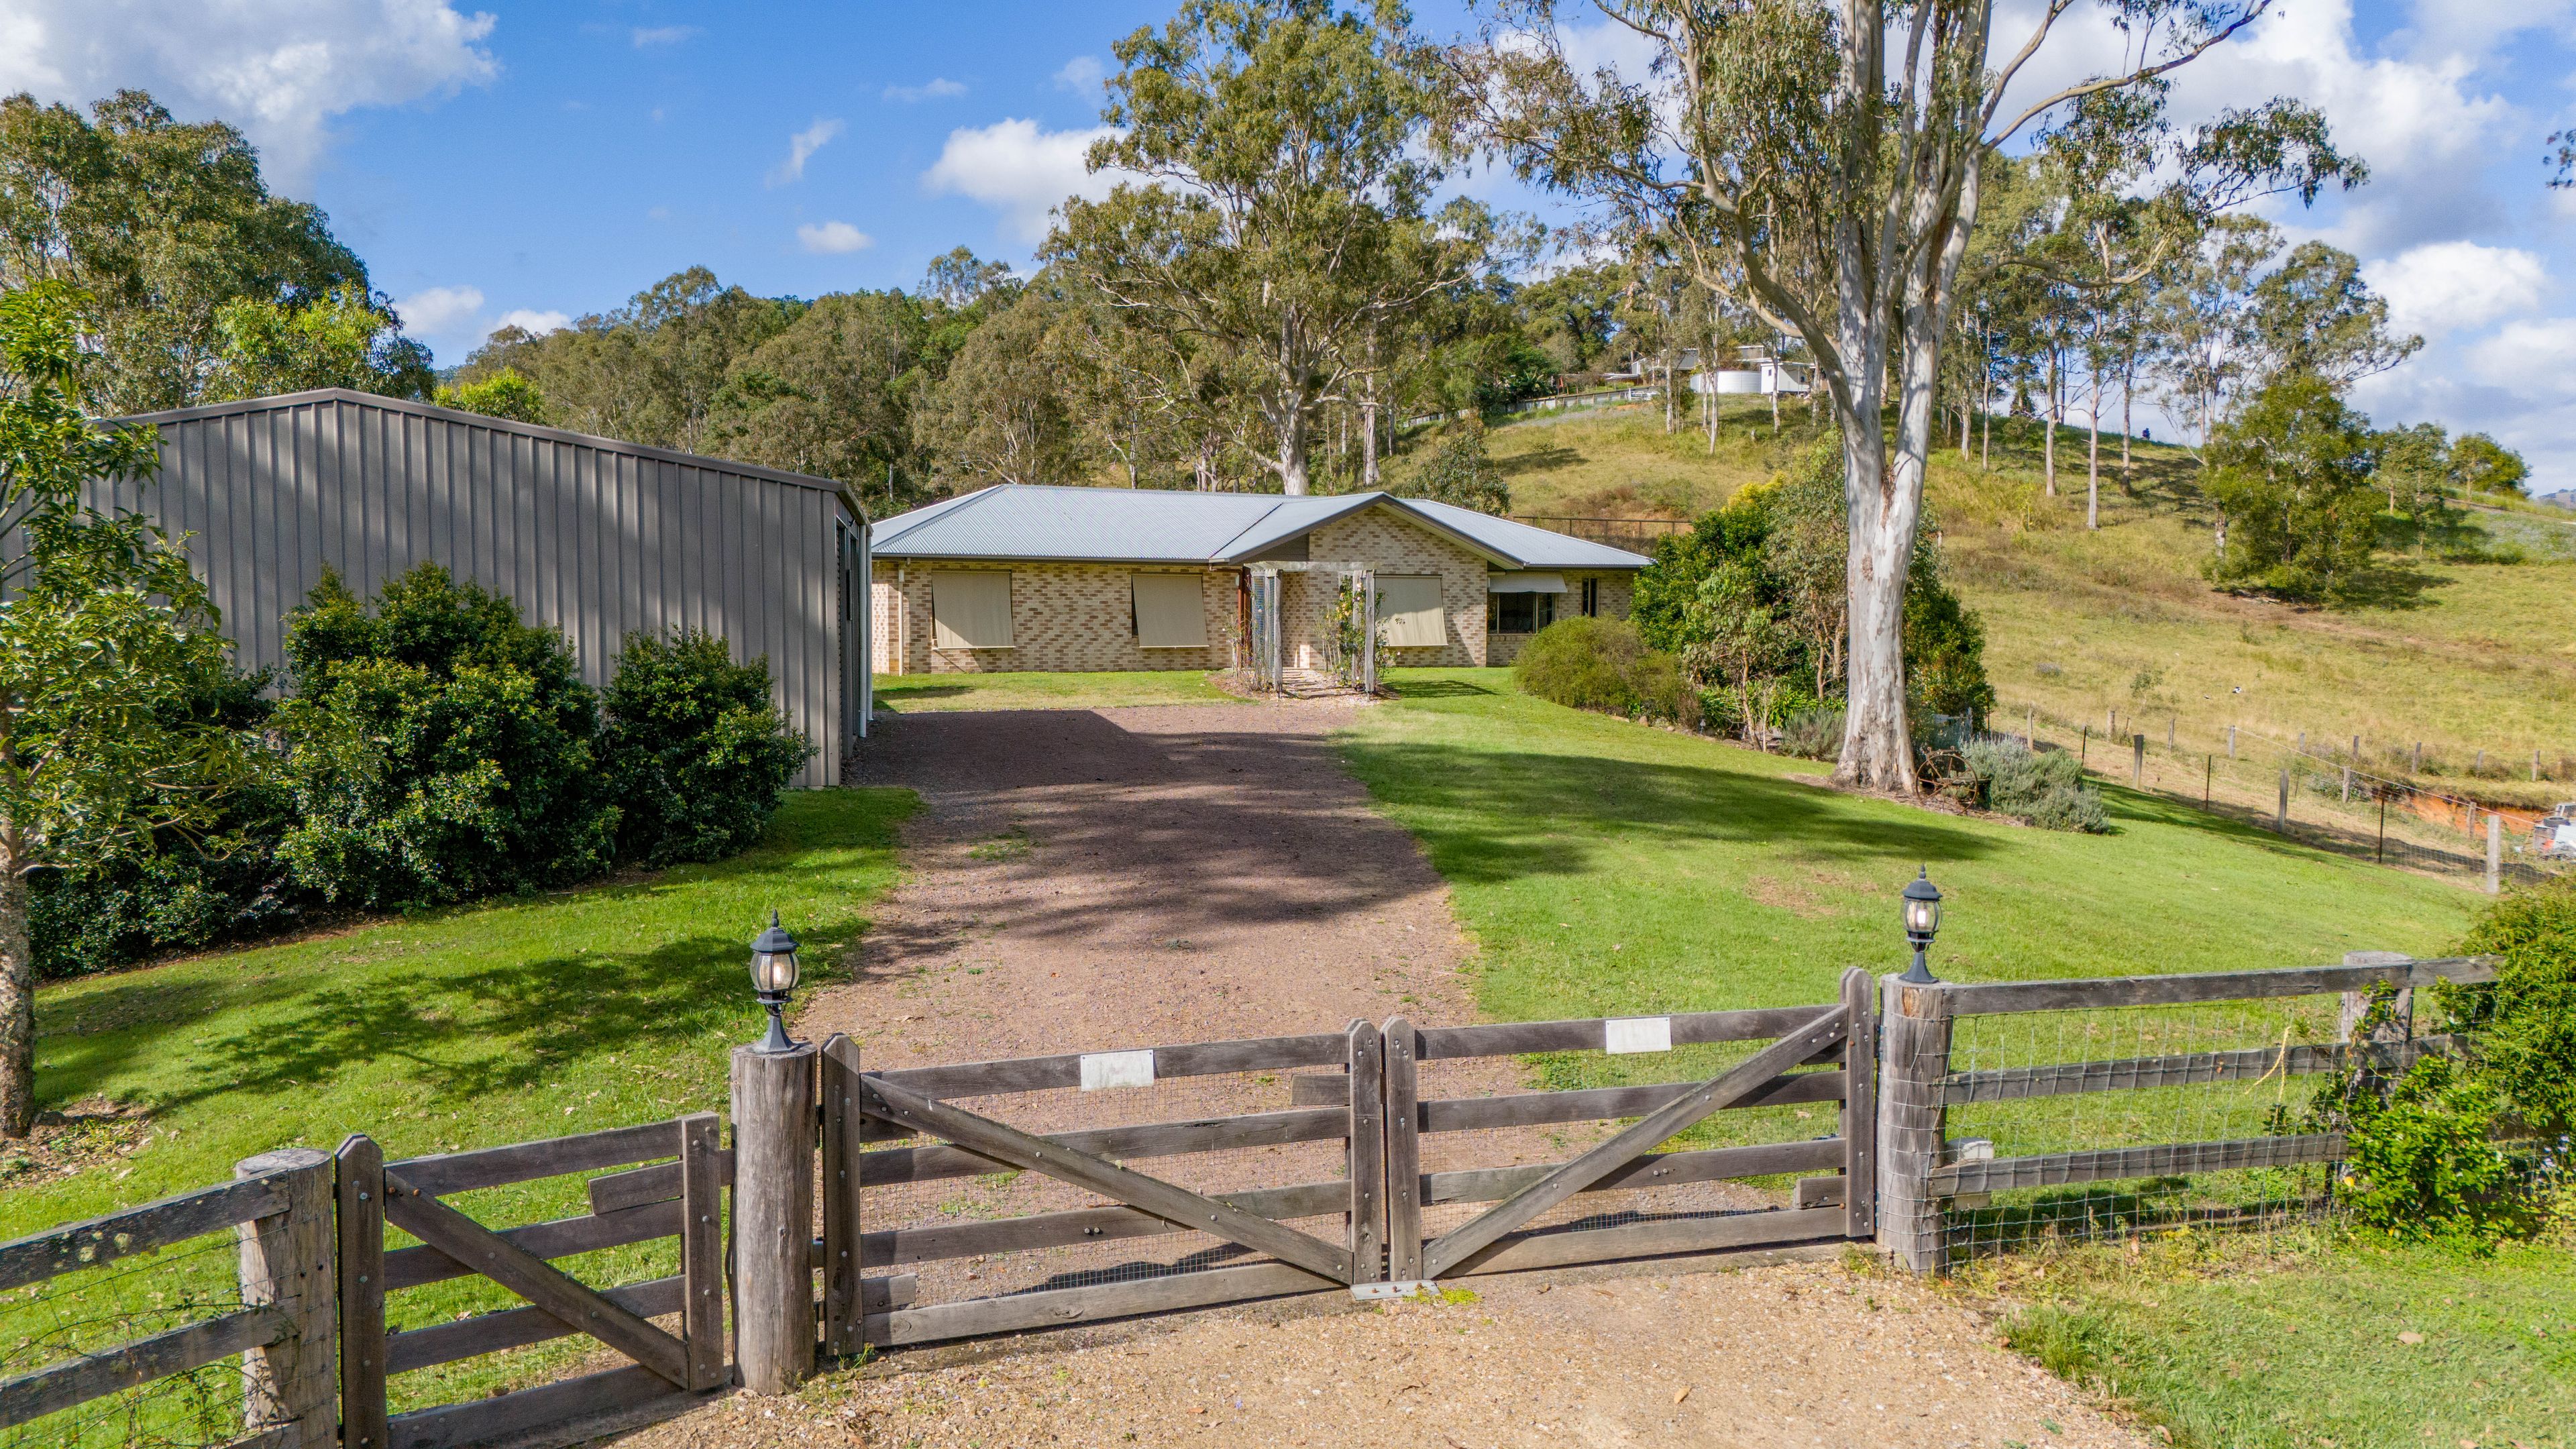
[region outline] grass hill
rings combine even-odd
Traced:
[[[2344,747],[2359,734],[2367,762],[2387,766],[2421,740],[2428,775],[2467,777],[2486,751],[2486,798],[2564,798],[2576,768],[2576,524],[2542,511],[2473,513],[2474,537],[2450,559],[2386,552],[2365,606],[2336,612],[2231,596],[2210,588],[2198,571],[2211,546],[2212,515],[2195,486],[2196,466],[2180,449],[2134,442],[2124,471],[2117,436],[2104,437],[2100,530],[2084,528],[2085,433],[2059,430],[2057,496],[2047,496],[2036,424],[1997,424],[1990,454],[1963,461],[1955,445],[1935,453],[1928,492],[1955,586],[1987,623],[1989,671],[2004,702],[2100,728],[2111,708],[2157,734],[2170,717],[2183,744],[2211,746],[2230,724],[2288,741],[2300,734]],[[1730,407],[1714,449],[1697,426],[1665,435],[1660,408],[1646,406],[1518,420],[1492,428],[1488,446],[1510,481],[1516,514],[1690,518],[1784,466],[1816,436],[1803,406],[1786,409],[1776,438],[1765,406]],[[2547,781],[2529,782],[2533,750],[2540,750]]]

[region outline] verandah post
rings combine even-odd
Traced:
[[[1882,982],[1882,1070],[1879,1086],[1878,1163],[1876,1242],[1898,1265],[1919,1273],[1936,1272],[1942,1264],[1943,1209],[1930,1192],[1929,1177],[1941,1164],[1944,1147],[1944,1088],[1950,1047],[1951,1019],[1947,993],[1939,984],[1913,986],[1891,976]]]
[[[234,1167],[237,1179],[272,1178],[286,1201],[284,1211],[239,1225],[239,1290],[244,1307],[272,1307],[284,1316],[289,1327],[274,1343],[245,1351],[242,1358],[244,1428],[249,1432],[281,1430],[280,1449],[325,1449],[338,1443],[336,1336],[338,1284],[336,1253],[334,1165],[331,1155],[310,1148],[288,1148],[244,1159]]]
[[[736,1047],[732,1057],[731,1098],[735,1137],[735,1176],[733,1206],[736,1358],[743,1387],[758,1395],[790,1393],[812,1373],[816,1355],[813,1250],[817,1048],[801,1042],[790,1050],[768,1054],[753,1046]]]

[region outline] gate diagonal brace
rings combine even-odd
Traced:
[[[983,1156],[1073,1183],[1185,1229],[1209,1233],[1342,1284],[1352,1281],[1352,1254],[1346,1245],[1333,1244],[1236,1207],[891,1084],[874,1075],[861,1076],[861,1109],[868,1114],[945,1140]]]
[[[562,1322],[567,1328],[592,1336],[681,1389],[691,1388],[686,1347],[677,1339],[437,1199],[411,1186],[389,1169],[383,1173],[385,1218],[476,1274],[491,1279]]]
[[[1847,1008],[1836,1004],[1728,1072],[1694,1088],[1579,1157],[1506,1198],[1482,1214],[1430,1243],[1423,1256],[1424,1277],[1436,1280],[1484,1248],[1717,1111],[1732,1105],[1842,1037],[1848,1030]]]

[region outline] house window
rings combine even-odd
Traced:
[[[1554,621],[1555,594],[1545,592],[1488,593],[1488,633],[1529,634],[1537,632]]]
[[[1133,630],[1140,646],[1147,649],[1202,648],[1206,645],[1204,586],[1202,574],[1140,573],[1131,576]]]
[[[932,573],[934,647],[941,649],[1000,649],[1013,647],[1011,573],[1004,571],[941,571]]]
[[[1599,579],[1588,578],[1581,581],[1580,607],[1582,615],[1586,617],[1599,617]]]
[[[1383,640],[1391,648],[1441,647],[1447,643],[1441,579],[1435,575],[1376,575],[1375,584],[1378,595],[1378,619]]]

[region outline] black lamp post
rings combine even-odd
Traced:
[[[1927,867],[1918,872],[1917,880],[1908,884],[1902,891],[1904,927],[1913,952],[1912,964],[1899,980],[1910,984],[1932,984],[1938,981],[1928,968],[1926,954],[1936,934],[1941,918],[1941,894],[1929,880]]]
[[[797,1044],[789,1037],[783,1025],[783,1010],[799,980],[798,942],[783,929],[774,910],[771,923],[751,945],[750,973],[756,997],[769,1014],[766,1038],[755,1049],[767,1055],[793,1051]]]

